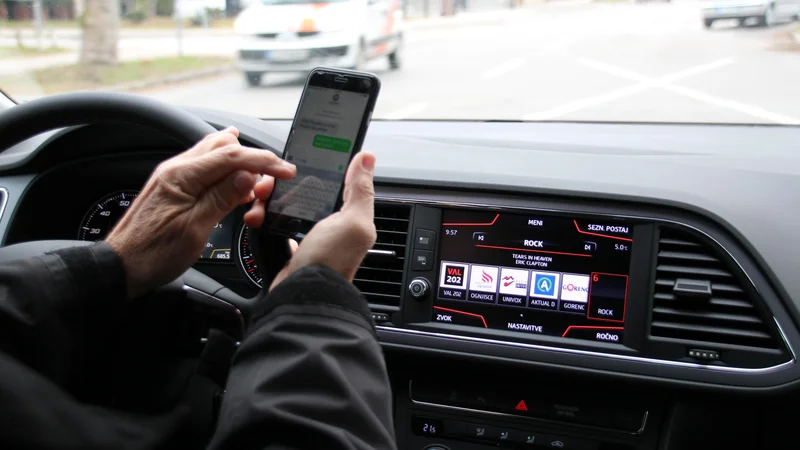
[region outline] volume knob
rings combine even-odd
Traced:
[[[430,290],[430,285],[426,278],[417,277],[411,281],[408,287],[410,293],[413,298],[420,300],[424,299],[428,294]]]

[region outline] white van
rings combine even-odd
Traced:
[[[402,28],[403,17],[400,0],[333,0],[321,2],[306,0],[255,0],[236,18],[234,28],[238,36],[238,63],[249,86],[259,85],[263,74],[270,72],[305,72],[322,65],[343,68],[359,69],[368,60],[383,56],[388,57],[391,68],[400,68],[403,33]]]

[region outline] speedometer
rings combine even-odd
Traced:
[[[246,226],[242,226],[238,239],[238,246],[239,260],[242,267],[249,280],[259,287],[262,287],[262,277],[257,270],[257,266],[248,238]]]
[[[84,216],[78,234],[78,239],[90,241],[95,241],[103,239],[124,214],[127,212],[133,201],[138,195],[138,191],[120,191],[106,196],[94,203]]]

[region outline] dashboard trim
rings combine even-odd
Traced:
[[[443,333],[379,325],[375,325],[378,330],[387,332],[408,334],[489,344],[558,352],[577,355],[599,357],[652,364],[664,365],[669,366],[730,373],[759,374],[777,372],[795,364],[794,359],[772,366],[761,368],[745,368],[707,365],[685,362],[609,353],[597,352],[589,350],[555,347],[539,344],[532,344],[510,341],[504,341],[479,337],[455,335]]]
[[[0,195],[3,199],[0,199],[0,220],[2,220],[9,198],[9,194],[10,196],[8,189],[4,187],[0,187]]]
[[[594,356],[677,367],[705,370],[713,372],[748,374],[762,374],[780,371],[795,364],[796,360],[796,354],[776,316],[771,315],[781,340],[785,345],[790,356],[790,360],[772,366],[757,368],[749,368],[705,365],[701,364],[644,357],[598,352],[586,350],[556,347],[539,344],[532,344],[484,338],[377,325],[378,329],[389,332],[411,334],[475,342],[510,346],[588,356]],[[439,207],[447,207],[488,208],[493,210],[504,209],[509,210],[547,212],[562,214],[567,213],[583,213],[579,211],[568,211],[550,208],[536,208],[495,204],[488,204],[465,202],[459,202],[376,195],[375,201],[416,204],[421,205]],[[624,214],[592,213],[594,215],[626,219],[649,221],[658,223],[675,225],[693,230],[709,239],[731,259],[756,292],[760,292],[750,276],[739,261],[715,238],[697,227],[675,220],[636,215]]]

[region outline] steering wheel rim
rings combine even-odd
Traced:
[[[189,112],[162,102],[131,94],[111,92],[76,92],[49,96],[15,106],[0,114],[0,151],[41,133],[58,128],[96,123],[121,122],[133,123],[149,127],[173,137],[188,148],[207,135],[216,131],[214,127]]]

